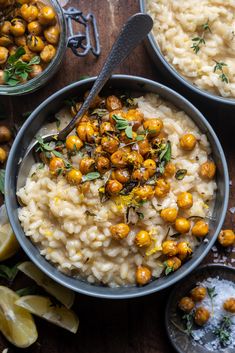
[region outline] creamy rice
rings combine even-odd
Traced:
[[[48,260],[56,265],[60,271],[86,280],[91,283],[101,283],[112,287],[135,284],[135,277],[136,267],[140,265],[147,265],[152,271],[153,277],[159,277],[164,269],[161,248],[162,241],[174,234],[175,230],[163,221],[159,213],[163,208],[174,207],[178,209],[176,200],[179,193],[187,190],[192,193],[194,202],[191,209],[184,211],[180,210],[180,215],[187,217],[194,216],[211,217],[216,187],[215,181],[204,181],[200,178],[198,173],[200,165],[208,160],[211,150],[206,136],[200,132],[194,123],[184,112],[180,111],[157,96],[150,93],[144,97],[138,98],[138,107],[143,113],[145,119],[152,118],[161,118],[164,124],[164,130],[167,134],[172,146],[172,159],[177,169],[187,169],[188,173],[181,181],[173,177],[169,180],[171,184],[171,189],[168,195],[162,199],[155,197],[141,206],[138,211],[143,213],[143,218],[133,225],[127,238],[120,241],[114,240],[111,236],[109,226],[123,221],[124,208],[110,199],[104,203],[100,202],[99,189],[104,183],[103,178],[90,182],[90,189],[83,195],[76,186],[71,186],[63,176],[52,177],[46,165],[42,169],[38,164],[33,166],[25,186],[18,191],[18,195],[25,206],[19,209],[19,218],[26,235],[38,246],[42,255]],[[138,248],[134,242],[135,234],[142,229],[149,230],[154,241],[148,249]],[[193,133],[198,141],[194,150],[190,152],[186,152],[179,148],[179,138],[185,133]],[[179,236],[177,240],[188,240],[193,250],[199,244],[189,231],[188,235]],[[63,109],[56,116],[60,118],[62,127],[71,119],[67,110]],[[72,158],[75,168],[81,158],[79,155]],[[56,131],[55,124],[49,124],[41,133],[48,129]]]
[[[168,62],[183,76],[201,89],[209,91],[217,95],[233,98],[235,97],[235,10],[235,0],[203,0],[199,1],[193,0],[146,0],[147,10],[153,18],[154,22],[153,34],[160,47],[163,54]],[[228,66],[223,66],[223,71],[229,82],[222,82],[220,75],[222,74],[221,70],[214,71],[216,61],[225,63]],[[206,43],[200,45],[200,49],[196,55],[191,46],[198,41],[192,41],[192,38],[203,37]],[[203,31],[203,25],[209,24],[209,29]]]

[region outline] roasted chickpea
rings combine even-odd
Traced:
[[[123,239],[127,237],[130,231],[130,229],[128,225],[124,223],[118,223],[120,224],[113,225],[110,227],[110,231],[113,238],[117,240]]]
[[[29,50],[28,46],[27,45],[23,47],[25,51],[25,54],[21,56],[21,60],[27,62],[28,62],[35,56],[35,52],[34,54],[33,52]]]
[[[194,320],[197,325],[200,326],[204,326],[202,325],[206,324],[210,317],[210,313],[207,308],[202,307],[200,307],[196,309],[195,314]]]
[[[3,64],[7,61],[9,52],[7,48],[4,47],[0,47],[0,64]]]
[[[113,154],[117,151],[119,146],[119,142],[118,139],[115,138],[110,136],[103,136],[101,140],[101,145],[104,151],[109,152],[107,153]]]
[[[40,58],[46,63],[48,63],[54,58],[56,54],[56,50],[54,46],[50,44],[48,45],[46,45],[43,49],[40,54]]]
[[[111,155],[111,161],[114,166],[118,168],[123,168],[127,166],[128,164],[127,156],[128,156],[125,150],[121,149],[119,149]]]
[[[17,47],[18,46],[12,45],[8,47],[9,55],[14,55],[16,53]]]
[[[144,116],[142,112],[137,109],[130,109],[126,114],[126,119],[131,122],[132,122],[133,125],[132,126],[133,131],[137,131],[140,126],[142,125],[144,118]]]
[[[23,48],[26,44],[26,36],[24,35],[17,37],[14,39],[16,45],[19,46],[23,46]]]
[[[132,172],[132,179],[137,181],[144,182],[148,180],[149,178],[149,174],[148,170],[147,170],[143,168],[139,168],[141,169],[137,169]]]
[[[85,175],[89,173],[94,171],[95,169],[95,161],[94,159],[89,157],[84,157],[86,158],[81,159],[79,166],[79,168],[82,174]]]
[[[43,40],[38,36],[31,35],[27,37],[27,45],[29,49],[33,52],[41,52],[43,49],[45,45],[44,44]]]
[[[126,134],[125,131],[122,131],[119,137],[120,141],[126,144],[136,141],[137,133],[133,131],[132,132],[131,136],[133,137],[129,138]]]
[[[13,44],[13,39],[10,35],[6,35],[4,34],[0,36],[0,46],[7,47],[12,46]]]
[[[165,179],[161,178],[156,181],[155,194],[158,198],[163,198],[169,193],[170,189],[170,185]]]
[[[219,235],[218,238],[219,243],[224,247],[226,247],[234,245],[235,241],[235,235],[233,231],[234,230],[228,229],[224,230],[222,230]]]
[[[230,298],[226,300],[223,305],[224,310],[225,310],[231,313],[235,314],[235,298]]]
[[[102,156],[99,156],[96,161],[96,163],[97,169],[100,174],[103,174],[107,172],[110,168],[110,160],[106,157]]]
[[[150,145],[148,140],[146,139],[144,139],[138,142],[139,153],[143,156],[147,155],[150,151],[151,146]]]
[[[180,138],[180,146],[183,150],[187,151],[191,151],[195,148],[197,140],[196,139],[194,135],[190,133],[188,133],[184,135]]]
[[[4,163],[6,161],[7,157],[7,153],[1,146],[0,149],[0,163]]]
[[[209,226],[208,225],[205,221],[201,220],[199,221],[197,221],[194,225],[192,229],[192,235],[193,235],[197,237],[204,237],[208,234],[209,230]]]
[[[100,126],[100,132],[102,135],[106,133],[107,132],[114,132],[115,130],[113,126],[110,122],[102,122]]]
[[[41,24],[37,21],[33,21],[31,22],[27,25],[27,26],[29,33],[33,34],[31,35],[35,35],[37,36],[41,34],[42,32],[42,28]]]
[[[41,74],[43,70],[41,65],[35,64],[36,65],[32,65],[31,68],[32,70],[29,74],[30,77],[33,78]]]
[[[79,137],[83,142],[90,142],[88,143],[94,142],[94,138],[95,132],[93,127],[91,123],[89,122],[82,122],[78,125],[76,130]]]
[[[164,255],[171,256],[175,256],[178,252],[177,246],[177,242],[173,240],[167,240],[162,243],[162,252]]]
[[[192,207],[193,203],[193,197],[191,193],[187,192],[183,192],[179,194],[177,198],[177,204],[179,208],[184,209],[188,209]]]
[[[44,30],[44,35],[48,43],[53,44],[53,45],[57,44],[59,40],[59,36],[60,32],[59,31],[59,27],[57,26],[52,26],[48,27],[48,28]]]
[[[54,157],[50,160],[49,165],[49,169],[51,174],[53,175],[57,175],[62,174],[60,173],[64,171],[65,165],[63,159],[62,159],[58,157]]]
[[[125,119],[126,119],[126,112],[120,109],[116,110],[115,110],[109,113],[109,120],[111,124],[116,125],[116,121],[114,120],[113,116],[116,115]]]
[[[182,260],[186,259],[188,256],[192,254],[192,250],[188,242],[184,241],[182,241],[178,243],[177,246],[178,253],[178,257]]]
[[[17,4],[18,3],[22,5],[30,2],[32,0],[17,0]]]
[[[175,257],[171,257],[165,261],[165,264],[167,268],[171,269],[171,272],[173,272],[177,270],[181,267],[181,261],[178,257],[174,256]]]
[[[183,217],[180,217],[176,219],[175,223],[175,227],[176,231],[182,234],[189,232],[191,224],[190,225],[190,221]]]
[[[18,37],[24,35],[26,29],[25,22],[22,20],[18,18],[13,18],[15,19],[11,20],[11,24],[10,31],[13,36]]]
[[[150,200],[154,195],[154,191],[150,185],[142,185],[144,186],[137,187],[133,189],[134,193],[135,197],[136,195],[137,200],[144,201]]]
[[[171,223],[175,222],[175,221],[177,217],[178,212],[177,209],[173,208],[166,208],[162,210],[160,214],[161,218],[166,222],[170,222]]]
[[[38,8],[36,6],[28,4],[23,4],[20,9],[21,17],[22,15],[23,19],[27,21],[27,22],[31,22],[36,20],[38,16]]]
[[[214,162],[212,161],[207,161],[201,165],[199,170],[199,174],[202,179],[205,179],[210,180],[214,178],[216,171],[216,166]]]
[[[106,108],[110,111],[112,112],[113,111],[117,110],[122,109],[122,103],[119,98],[113,95],[106,97]]]
[[[206,288],[201,286],[196,286],[198,287],[193,288],[190,293],[190,295],[192,299],[194,302],[198,302],[202,301],[205,297],[207,293],[207,292]]]
[[[66,148],[70,153],[72,152],[76,152],[80,150],[83,145],[83,144],[82,140],[77,136],[75,135],[71,135],[66,138]]]
[[[3,70],[0,70],[0,85],[6,84],[5,83],[4,75],[5,77],[5,75]]]
[[[150,282],[152,275],[151,270],[148,268],[144,266],[139,266],[136,271],[136,283],[139,285],[144,285]]]
[[[128,162],[132,165],[137,168],[138,167],[140,167],[143,163],[143,158],[141,154],[136,151],[132,151],[128,154],[127,158]]]
[[[10,130],[7,126],[2,126],[4,125],[0,126],[0,143],[9,142],[11,140],[12,136],[12,134]]]
[[[129,181],[130,179],[130,174],[129,170],[124,168],[125,169],[117,169],[112,172],[112,178],[117,180],[121,183],[125,183]]]
[[[147,172],[148,170],[149,176],[149,177],[153,176],[156,172],[156,162],[152,159],[146,159],[143,163],[143,167],[146,168]]]
[[[168,162],[165,167],[164,170],[163,177],[166,178],[170,178],[175,175],[176,170],[175,166],[172,162]]]
[[[50,6],[45,6],[41,8],[39,13],[38,15],[38,19],[40,23],[40,24],[45,25],[49,25],[54,23],[56,17],[54,9]]]
[[[66,177],[69,183],[72,184],[77,185],[81,183],[82,179],[82,174],[79,170],[73,169],[72,169],[67,173]]]
[[[115,180],[108,180],[108,182],[106,184],[106,192],[107,190],[108,194],[113,195],[117,194],[122,190],[123,186],[119,181]]]
[[[145,231],[146,230],[142,230],[138,232],[135,237],[135,244],[139,247],[146,247],[150,246],[152,241],[151,242],[151,238],[149,232]]]
[[[4,21],[1,26],[0,29],[0,33],[3,34],[8,34],[6,35],[10,34],[10,31],[11,25],[10,21]]]
[[[144,122],[143,127],[144,125],[144,129],[149,131],[148,134],[149,137],[154,137],[158,136],[161,131],[163,127],[163,123],[161,119],[154,118],[152,119],[148,119]]]
[[[195,305],[192,299],[191,298],[186,296],[186,297],[181,298],[180,302],[179,300],[178,306],[183,312],[190,313],[194,307]]]

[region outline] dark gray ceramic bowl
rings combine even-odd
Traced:
[[[156,66],[162,73],[166,77],[172,82],[172,81],[176,84],[181,88],[186,88],[185,92],[189,93],[190,96],[199,97],[203,99],[203,101],[210,100],[210,102],[216,103],[221,106],[235,108],[235,99],[222,97],[201,89],[196,86],[177,72],[174,67],[169,64],[162,53],[160,48],[153,35],[151,31],[147,37],[145,41],[147,49]],[[146,13],[146,0],[139,0],[141,12]]]
[[[125,287],[114,289],[101,286],[92,285],[80,280],[69,277],[61,273],[41,256],[38,250],[25,235],[21,227],[17,214],[18,204],[16,194],[16,185],[19,160],[24,157],[25,151],[32,140],[40,128],[46,122],[47,117],[57,112],[66,98],[72,97],[83,93],[90,88],[95,78],[90,78],[70,85],[60,90],[51,96],[38,107],[35,110],[26,121],[17,135],[10,152],[6,169],[5,188],[5,199],[7,210],[12,227],[20,244],[26,253],[39,268],[56,281],[69,288],[81,293],[97,297],[110,298],[115,299],[136,297],[146,295],[166,288],[178,281],[191,272],[204,258],[214,243],[222,226],[225,216],[228,202],[229,182],[226,160],[220,143],[211,126],[198,110],[188,101],[178,94],[170,89],[158,83],[139,77],[120,75],[116,75],[107,83],[106,88],[114,88],[138,92],[142,93],[147,92],[152,92],[158,94],[188,114],[196,123],[202,132],[206,134],[212,147],[213,155],[218,170],[217,175],[218,191],[216,197],[213,219],[210,224],[210,233],[208,236],[208,242],[203,242],[200,247],[196,250],[192,258],[176,272],[169,276],[154,281],[143,287]]]
[[[213,278],[218,277],[221,279],[227,280],[233,282],[235,281],[235,268],[220,264],[211,264],[202,266],[197,269],[174,287],[169,297],[165,313],[165,323],[168,336],[172,344],[178,353],[210,353],[210,351],[202,344],[195,341],[189,336],[180,330],[179,327],[182,328],[182,323],[179,312],[178,307],[178,303],[181,298],[189,293],[190,290],[195,287],[196,283],[204,280],[209,277]],[[208,343],[214,340],[215,338],[213,334],[207,334],[202,338],[204,343]],[[221,352],[228,353],[234,353],[234,348],[225,348],[215,352],[217,353]]]

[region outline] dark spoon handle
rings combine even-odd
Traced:
[[[68,134],[72,131],[76,124],[79,120],[83,116],[90,106],[95,97],[97,96],[108,80],[110,78],[113,71],[133,50],[146,36],[152,28],[153,22],[150,16],[146,14],[141,13],[137,13],[129,18],[125,25],[123,27],[110,52],[101,71],[98,76],[91,89],[89,94],[85,100],[80,110],[67,126],[59,133],[58,138],[60,140],[64,140]]]

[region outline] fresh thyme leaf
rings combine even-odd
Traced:
[[[119,130],[125,130],[129,125],[128,121],[120,116],[115,114],[113,114],[112,117],[115,121],[116,123],[116,128]]]
[[[183,315],[182,318],[183,321],[185,326],[185,332],[187,335],[191,335],[193,326],[194,318],[195,311],[193,309],[190,313],[186,314]]]
[[[224,73],[223,68],[224,70],[224,67],[228,66],[227,64],[223,62],[219,62],[215,60],[215,64],[216,63],[214,67],[214,72],[218,71],[222,74],[219,75],[219,79],[220,78],[222,82],[229,83],[229,81],[228,76]]]
[[[143,141],[144,140],[144,136],[142,135],[137,135],[136,140],[137,141]]]
[[[125,132],[126,136],[130,139],[132,139],[133,135],[132,127],[131,126],[127,126],[125,130]]]
[[[18,263],[12,267],[7,266],[2,264],[0,264],[0,277],[5,279],[9,281],[10,282],[12,282],[15,278],[18,272],[18,267],[19,263]]]
[[[192,37],[193,45],[191,47],[196,54],[199,52],[201,45],[205,44],[203,45],[207,44],[206,43],[203,37],[194,37],[193,39]]]
[[[20,57],[26,53],[25,49],[23,47],[19,47],[14,54],[9,56],[8,61],[9,64],[13,64],[14,63],[18,60],[20,59]]]
[[[158,167],[161,174],[165,173],[164,172],[164,168],[167,162],[169,162],[171,158],[171,145],[170,141],[166,141],[168,142],[162,146],[160,146],[159,164]]]
[[[37,136],[39,137],[36,137],[37,143],[38,141],[38,146],[36,148],[36,152],[42,152],[49,151],[49,152],[53,151],[54,147],[52,147],[49,143],[45,143],[41,136]]]
[[[5,178],[5,171],[4,169],[0,169],[0,194],[1,192],[4,196],[4,192]]]
[[[209,24],[209,20],[204,24],[203,23],[202,27],[204,31],[208,31],[211,32],[211,30]]]
[[[99,172],[91,172],[87,174],[82,177],[82,181],[84,182],[87,181],[91,181],[97,179],[101,176]]]
[[[215,291],[217,289],[214,287],[210,288],[210,287],[205,288],[207,289],[208,296],[209,296],[211,300],[218,295],[217,294]]]
[[[232,328],[231,329],[232,323],[232,322],[230,318],[226,316],[224,316],[221,321],[219,325],[213,332],[218,338],[221,345],[222,346],[224,347],[228,345],[231,338],[231,334]]]
[[[164,264],[165,268],[165,274],[166,276],[173,272],[174,272],[174,267],[173,266],[169,266],[166,260],[163,264]]]
[[[180,169],[176,172],[175,177],[177,180],[181,180],[184,179],[185,175],[187,174],[187,170],[185,169]]]

